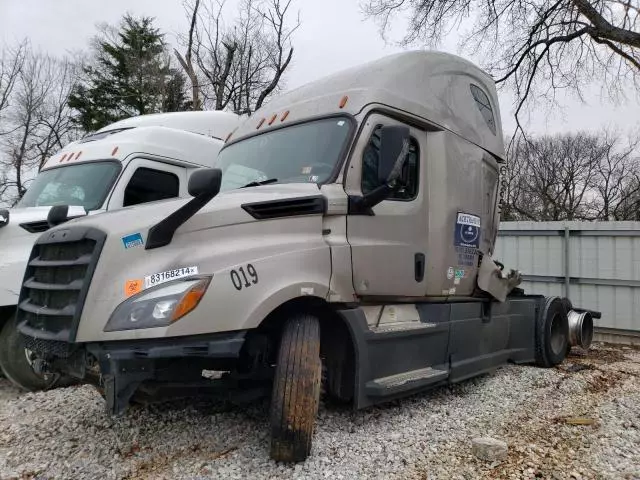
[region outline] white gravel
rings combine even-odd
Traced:
[[[570,479],[640,479],[640,350],[599,347],[585,357],[573,355],[555,370],[511,365],[486,376],[356,413],[345,410],[321,410],[312,455],[305,463],[295,466],[279,465],[269,459],[265,402],[246,409],[229,409],[211,402],[196,401],[162,410],[157,406],[131,408],[123,418],[114,421],[104,413],[103,400],[89,385],[20,395],[0,378],[0,479],[26,478],[177,479],[221,478],[282,479],[366,478],[431,479],[521,478]],[[473,457],[471,439],[484,435],[508,442],[509,450],[506,460],[492,464]],[[592,424],[574,426],[570,417]],[[572,371],[574,365],[587,365],[587,369]]]

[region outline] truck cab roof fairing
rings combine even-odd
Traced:
[[[454,133],[481,147],[500,159],[505,160],[505,155],[499,105],[494,81],[486,72],[461,57],[447,53],[432,51],[411,51],[391,55],[335,73],[287,92],[273,99],[256,112],[235,131],[233,140],[282,125],[281,119],[286,111],[286,122],[338,112],[345,112],[356,115],[369,104],[392,105],[396,108],[417,116]],[[486,110],[473,95],[479,88],[489,100],[494,124],[489,126],[485,117]],[[280,118],[271,126],[269,121],[275,114]],[[257,131],[257,126],[262,118],[267,119]],[[345,105],[341,101],[346,95],[348,99]]]

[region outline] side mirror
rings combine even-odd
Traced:
[[[47,221],[50,227],[53,227],[62,223],[66,222],[68,219],[68,215],[69,205],[56,205],[50,208],[47,218]]]
[[[204,168],[195,171],[189,179],[188,186],[188,191],[190,195],[194,197],[209,196],[212,198],[220,192],[222,177],[222,172],[220,169],[212,168]]]
[[[81,206],[57,205],[50,208],[47,218],[47,222],[50,228],[76,218],[87,215],[86,210]]]
[[[177,229],[194,215],[206,204],[218,194],[221,188],[222,174],[222,170],[215,168],[203,168],[195,171],[190,177],[188,184],[188,192],[193,198],[181,207],[150,228],[147,240],[145,244],[145,249],[152,249],[161,247],[170,244],[174,234]]]
[[[381,183],[388,183],[393,180],[392,176],[398,177],[401,171],[401,167],[406,159],[406,152],[404,153],[403,158],[399,158],[410,138],[410,131],[408,127],[404,126],[382,126],[380,134],[380,158],[378,166],[378,178]],[[401,164],[397,165],[398,161]]]
[[[395,181],[400,177],[403,166],[408,156],[410,136],[410,129],[405,126],[382,126],[380,134],[380,151],[377,174],[380,185],[362,197],[349,197],[349,213],[354,214],[362,214],[373,215],[371,208],[386,199],[393,191],[395,187]]]

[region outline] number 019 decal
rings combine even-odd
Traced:
[[[237,269],[232,269],[230,273],[231,280],[235,288],[239,291],[243,289],[259,283],[259,279],[258,274],[255,268],[252,264],[247,264],[246,271],[244,266]]]

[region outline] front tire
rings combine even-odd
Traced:
[[[320,355],[320,326],[317,318],[307,314],[299,314],[291,317],[285,324],[281,339],[273,386],[270,417],[271,432],[271,458],[277,461],[290,462],[300,462],[305,460],[310,454],[314,429],[318,410],[321,386],[322,366]]]
[[[536,319],[535,334],[535,359],[538,366],[547,368],[555,366],[559,364],[566,358],[569,339],[569,330],[568,319],[565,305],[561,299],[557,297],[551,297],[545,299],[544,305]]]
[[[53,375],[42,376],[37,374],[33,369],[27,357],[28,353],[21,338],[17,329],[15,317],[11,316],[6,322],[0,333],[0,368],[8,379],[19,388],[31,392],[49,389],[56,383],[57,378]]]

